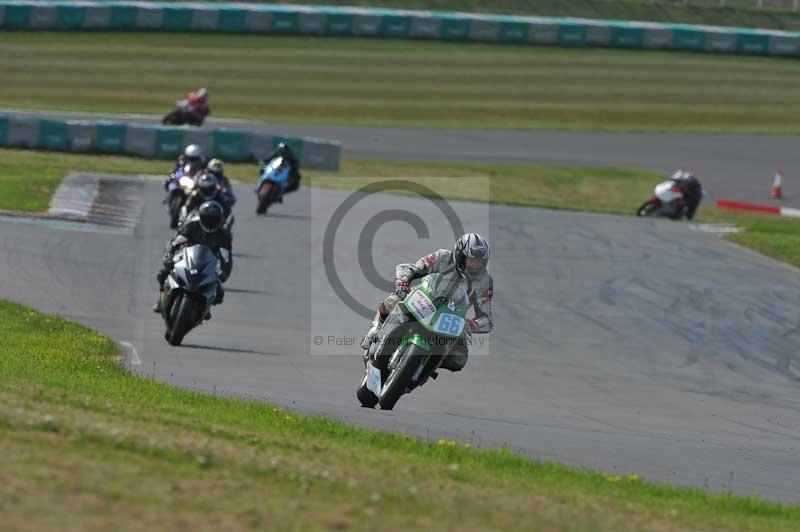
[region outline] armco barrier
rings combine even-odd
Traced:
[[[171,159],[177,157],[187,144],[196,143],[202,146],[205,152],[228,161],[236,162],[259,160],[268,154],[281,142],[288,143],[304,167],[323,170],[338,170],[341,156],[340,142],[321,139],[292,137],[223,129],[199,129],[189,126],[169,126],[119,123],[106,121],[61,120],[25,115],[5,114],[0,116],[0,147],[15,147],[50,150],[134,155],[139,157]]]
[[[0,0],[0,28],[36,30],[109,30],[189,32],[211,32],[373,37],[573,46],[589,46],[791,56],[800,55],[800,33],[768,30],[638,22],[417,11],[345,7],[193,2],[189,3],[104,1],[26,1]]]

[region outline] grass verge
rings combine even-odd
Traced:
[[[97,112],[164,114],[188,89],[210,86],[213,115],[286,122],[429,127],[524,129],[795,133],[800,131],[800,94],[794,89],[800,82],[800,63],[786,59],[702,54],[382,40],[190,34],[6,32],[0,42],[0,71],[4,72],[0,106]]]
[[[464,442],[427,443],[410,437],[351,428],[337,421],[298,415],[261,403],[207,396],[131,375],[119,365],[114,344],[97,332],[0,300],[0,336],[4,341],[0,367],[0,507],[7,529],[139,530],[151,527],[162,529],[373,529],[376,521],[389,528],[476,530],[498,529],[597,530],[796,530],[800,525],[800,509],[761,501],[649,484],[634,475],[606,476],[547,463],[537,463],[509,452],[472,449]]]

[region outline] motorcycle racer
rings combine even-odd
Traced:
[[[178,230],[176,235],[171,239],[166,248],[162,267],[156,276],[160,289],[173,267],[173,257],[180,246],[202,244],[209,247],[219,259],[219,269],[217,295],[214,305],[222,303],[224,299],[224,293],[222,285],[229,277],[233,267],[232,244],[232,237],[230,231],[224,227],[225,216],[223,207],[217,201],[206,201],[199,208]],[[153,311],[157,313],[161,311],[160,301],[153,307]],[[211,319],[209,314],[205,319]]]
[[[465,279],[468,285],[467,292],[476,317],[467,320],[470,332],[474,334],[484,334],[490,332],[494,325],[492,306],[493,292],[493,280],[486,270],[491,253],[491,246],[486,239],[475,233],[466,233],[457,240],[452,251],[445,249],[439,249],[413,263],[399,264],[396,268],[395,292],[383,300],[379,306],[374,320],[361,345],[363,349],[367,350],[375,339],[380,328],[396,304],[406,298],[410,288],[411,281],[425,276],[431,273],[446,273],[455,271]],[[453,371],[459,371],[465,367],[468,355],[466,344],[459,344],[447,355],[440,367]]]

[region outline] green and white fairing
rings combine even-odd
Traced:
[[[438,336],[457,338],[463,334],[466,324],[466,314],[469,308],[469,301],[464,286],[464,280],[458,275],[450,275],[432,274],[425,277],[420,285],[410,292],[403,302],[404,306],[420,325]],[[405,341],[413,343],[429,351],[428,342],[419,333],[406,337]]]

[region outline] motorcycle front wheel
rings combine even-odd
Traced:
[[[176,109],[163,117],[162,122],[163,125],[181,125],[181,114],[180,110]]]
[[[179,308],[175,319],[172,324],[168,340],[168,343],[173,346],[179,346],[185,336],[194,325],[196,312],[195,303],[191,298],[184,294],[181,299]]]
[[[379,401],[382,410],[392,410],[394,406],[399,399],[412,385],[412,378],[419,367],[420,362],[427,353],[421,348],[413,344],[405,344],[399,348],[404,350],[400,355],[400,357],[393,369],[391,369],[383,387]]]
[[[648,200],[639,207],[636,212],[636,216],[642,217],[644,216],[648,216],[653,213],[656,208],[652,201],[653,200]]]
[[[268,208],[274,200],[274,198],[278,187],[273,186],[269,181],[265,181],[260,188],[258,194],[258,205],[256,210],[256,214],[265,214]]]
[[[173,197],[169,207],[170,217],[170,228],[175,229],[179,226],[180,214],[184,201],[184,197],[180,193],[175,193]]]

